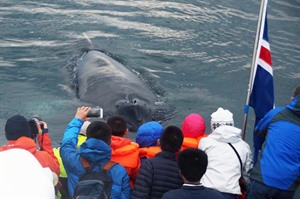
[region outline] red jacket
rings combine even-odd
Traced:
[[[133,142],[129,139],[121,137],[116,136],[112,136],[111,142],[112,156],[111,160],[116,162],[124,166],[130,178],[131,186],[133,186],[139,170],[140,166],[139,152],[138,149],[139,145],[137,143]]]
[[[42,135],[39,135],[38,140],[41,147],[41,150],[37,150],[37,148],[36,144],[33,139],[26,137],[23,136],[16,140],[10,140],[7,145],[3,145],[0,149],[0,151],[3,151],[8,150],[14,148],[19,148],[24,149],[32,153],[40,163],[43,167],[49,167],[51,171],[55,173],[56,173],[58,177],[60,173],[59,163],[53,152],[50,138],[48,134],[49,133],[46,133]]]

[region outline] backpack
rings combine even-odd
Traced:
[[[112,161],[108,161],[103,167],[100,171],[97,172],[92,170],[92,167],[91,167],[89,162],[83,158],[81,156],[81,161],[85,169],[85,173],[80,177],[79,181],[75,187],[74,192],[74,199],[110,199],[111,192],[113,181],[111,177],[107,173],[110,169],[112,167],[117,163]]]

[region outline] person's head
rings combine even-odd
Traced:
[[[212,132],[218,127],[224,125],[234,126],[233,114],[228,110],[226,110],[221,107],[219,107],[216,112],[212,113],[211,116],[211,132]]]
[[[160,139],[160,146],[162,150],[162,151],[166,151],[174,153],[179,151],[182,145],[183,139],[183,135],[181,129],[175,126],[168,126],[164,131],[161,136]]]
[[[187,181],[192,182],[199,182],[202,177],[206,171],[208,163],[208,158],[205,152],[199,149],[189,148],[187,148],[179,153],[178,160],[178,166],[181,174]]]
[[[293,98],[299,95],[300,95],[300,85],[298,85],[295,89],[293,94]]]
[[[44,126],[41,122],[42,120],[39,116],[35,115],[31,117],[28,121],[29,126],[31,131],[31,138],[34,140],[36,140],[37,137],[39,132],[38,131],[37,125],[39,125],[43,130]]]
[[[182,124],[182,132],[185,138],[186,137],[196,138],[205,134],[206,126],[205,121],[201,115],[200,114],[192,113],[185,117]]]
[[[17,115],[10,117],[7,121],[5,125],[5,133],[7,140],[16,140],[23,136],[30,138],[31,138],[31,131],[28,122],[26,118],[20,115]]]
[[[141,125],[138,129],[136,133],[136,143],[138,143],[140,148],[146,147],[157,146],[157,142],[162,134],[164,129],[162,125],[159,122],[153,121],[149,122],[147,122]]]
[[[123,137],[126,135],[127,135],[128,131],[126,120],[119,116],[112,116],[114,117],[110,117],[107,121],[107,123],[110,127],[112,131],[112,135],[116,136]]]
[[[86,136],[87,136],[87,140],[91,138],[93,138],[101,140],[105,142],[109,145],[110,145],[111,141],[111,130],[107,123],[100,121],[94,121],[90,123],[87,129]]]

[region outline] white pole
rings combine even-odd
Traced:
[[[249,107],[249,102],[252,89],[253,82],[255,71],[254,71],[256,67],[255,66],[258,52],[257,46],[258,48],[259,37],[262,33],[263,30],[261,30],[262,24],[265,22],[261,19],[266,15],[266,9],[268,1],[269,0],[261,0],[260,10],[258,20],[256,35],[256,37],[254,45],[252,61],[251,68],[250,76],[248,86],[247,92],[246,103],[244,109],[244,121],[242,131],[242,139],[246,138],[245,137],[247,122]]]

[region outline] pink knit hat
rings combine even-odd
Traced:
[[[184,137],[190,137],[195,138],[204,135],[206,128],[205,120],[203,118],[200,114],[192,113],[185,117],[182,124],[182,130]]]

